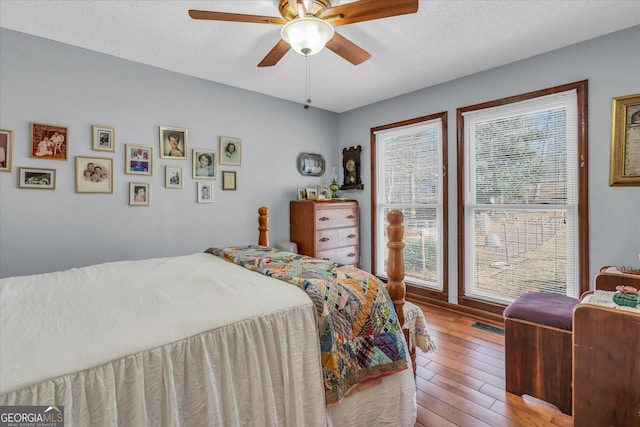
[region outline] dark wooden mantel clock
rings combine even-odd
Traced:
[[[342,162],[344,175],[344,183],[340,188],[341,190],[358,189],[365,189],[361,181],[361,165],[360,161],[361,147],[359,144],[357,147],[351,147],[342,149],[343,158]]]

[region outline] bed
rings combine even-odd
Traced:
[[[40,405],[61,408],[66,426],[130,425],[135,426],[414,426],[416,416],[415,387],[408,346],[409,330],[404,329],[404,294],[402,258],[402,214],[396,211],[389,214],[389,281],[386,285],[362,270],[271,249],[268,239],[268,209],[259,208],[259,245],[234,248],[210,248],[202,253],[174,257],[109,263],[47,274],[1,279],[0,289],[0,405]],[[338,282],[322,280],[325,275],[339,278]]]

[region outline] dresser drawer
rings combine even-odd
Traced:
[[[318,230],[316,234],[316,249],[317,251],[329,249],[346,246],[353,246],[358,244],[358,227],[349,227],[347,228],[335,228]]]
[[[316,213],[316,230],[338,227],[357,227],[357,209],[352,207],[343,207],[345,208],[318,209]]]
[[[316,258],[326,260],[330,260],[337,263],[349,265],[354,265],[357,267],[359,263],[359,257],[358,246],[350,246],[348,247],[344,247],[338,248],[319,251],[317,253]]]

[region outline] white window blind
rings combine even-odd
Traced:
[[[543,290],[577,297],[579,293],[578,272],[578,185],[577,98],[575,89],[510,104],[463,113],[464,120],[465,160],[465,219],[465,267],[464,290],[466,296],[504,304],[531,290]]]
[[[401,210],[405,217],[405,246],[403,254],[405,269],[405,279],[419,286],[442,290],[442,238],[443,210],[442,201],[442,118],[436,119],[375,132],[376,180],[376,207],[375,211],[377,228],[376,236],[382,236],[375,241],[377,255],[375,270],[379,275],[386,271],[387,254],[386,217],[390,210]]]

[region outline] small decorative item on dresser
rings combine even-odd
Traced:
[[[356,189],[365,189],[361,181],[361,166],[360,162],[361,146],[345,148],[342,151],[343,156],[344,184],[339,188],[343,190]]]

